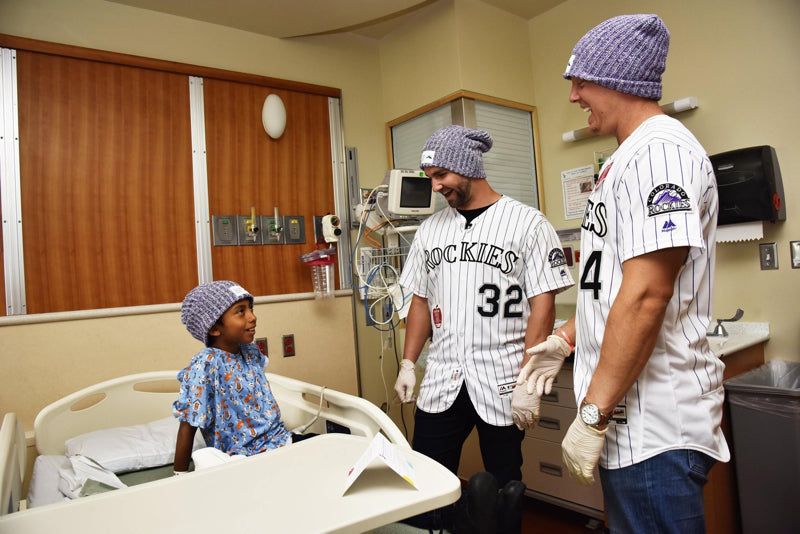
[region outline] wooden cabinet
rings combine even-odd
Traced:
[[[550,394],[542,396],[541,418],[536,427],[526,433],[522,446],[524,462],[522,467],[523,479],[531,496],[598,518],[603,518],[604,505],[599,476],[595,471],[596,482],[590,486],[583,486],[570,478],[562,462],[561,443],[577,412],[573,386],[571,365],[565,364],[558,376]]]
[[[735,474],[735,463],[731,438],[729,409],[726,401],[724,408],[722,423],[722,429],[731,452],[731,461],[727,463],[717,463],[711,470],[708,477],[708,482],[704,490],[704,500],[707,534],[737,534],[741,532],[740,509],[738,499],[738,491]],[[758,344],[724,356],[723,361],[726,366],[723,378],[725,380],[758,367],[764,363],[764,343]]]

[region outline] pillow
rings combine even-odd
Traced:
[[[66,456],[81,455],[91,458],[105,468],[115,473],[120,473],[171,464],[174,459],[175,447],[179,421],[172,416],[146,424],[98,430],[77,436],[65,441]],[[195,435],[193,450],[206,446],[199,431]]]

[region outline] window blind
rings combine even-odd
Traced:
[[[476,100],[475,105],[476,124],[479,128],[487,131],[492,135],[494,142],[492,149],[484,155],[484,168],[492,186],[498,192],[511,197],[525,204],[538,208],[538,198],[531,112]]]

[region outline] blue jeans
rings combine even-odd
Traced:
[[[630,534],[647,533],[701,534],[705,532],[703,488],[707,481],[707,474],[716,462],[712,457],[698,451],[684,449],[668,451],[642,462],[620,469],[599,469],[610,529],[611,533]]]

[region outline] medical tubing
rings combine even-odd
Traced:
[[[319,418],[321,411],[322,406],[324,399],[324,392],[327,386],[322,386],[320,393],[320,399],[318,408],[317,412],[310,422],[303,427],[304,428],[299,429],[299,434],[304,434]]]

